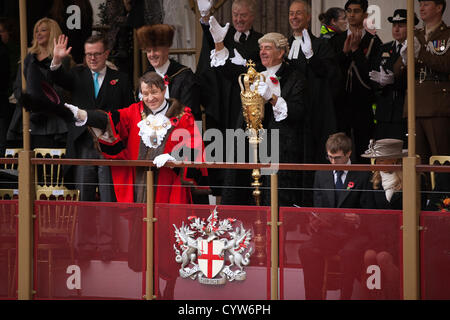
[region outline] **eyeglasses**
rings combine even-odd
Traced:
[[[103,54],[105,53],[103,52],[98,52],[94,53],[85,53],[85,56],[89,58],[97,58]]]
[[[346,12],[349,14],[358,14],[362,13],[363,10],[361,9],[353,9],[349,8],[345,10],[347,11]]]
[[[330,161],[335,160],[333,161],[338,161],[344,158],[346,156],[332,156],[327,154],[325,157],[326,159]]]

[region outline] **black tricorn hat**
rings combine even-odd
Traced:
[[[407,10],[405,9],[396,9],[392,17],[388,17],[387,21],[388,20],[391,23],[406,23],[407,21]],[[418,19],[416,14],[414,14],[414,24],[416,25],[419,23],[419,19]]]

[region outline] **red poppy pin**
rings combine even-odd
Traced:
[[[115,85],[119,82],[119,79],[114,79],[110,81],[110,84],[114,86]]]
[[[347,190],[353,189],[355,185],[353,181],[350,181],[347,186]]]
[[[166,74],[163,79],[164,81],[164,83],[167,87],[170,83],[170,80],[168,76]]]
[[[278,85],[279,83],[279,78],[277,77],[270,77],[270,81],[271,80],[273,84]]]

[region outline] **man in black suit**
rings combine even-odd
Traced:
[[[378,55],[382,43],[378,36],[367,31],[364,27],[364,20],[367,18],[368,0],[348,0],[345,6],[349,23],[349,30],[333,37],[329,42],[334,49],[337,55],[338,63],[343,81],[336,83],[342,93],[337,102],[337,110],[338,130],[344,132],[354,140],[354,159],[362,163],[367,163],[370,161],[359,156],[366,150],[368,141],[372,138],[374,123],[374,119],[372,105],[375,101],[373,88],[369,77],[369,73],[373,68],[374,62]]]
[[[338,214],[334,213],[311,215],[310,226],[312,231],[310,240],[301,245],[299,253],[303,268],[306,299],[322,299],[322,290],[325,257],[337,254],[341,257],[341,270],[344,275],[341,293],[341,300],[351,299],[354,278],[358,276],[362,262],[362,257],[365,246],[369,238],[365,232],[364,217],[351,213]],[[334,171],[316,171],[314,186],[314,206],[325,208],[360,208],[362,192],[367,184],[369,177],[369,172],[343,171],[332,170]],[[336,133],[329,138],[326,144],[327,157],[332,164],[351,164],[352,143],[350,138],[343,133]]]
[[[127,75],[106,66],[106,62],[109,54],[108,45],[105,39],[100,36],[92,36],[86,40],[84,47],[86,60],[86,65],[78,65],[68,71],[61,67],[61,60],[70,54],[71,48],[67,48],[68,38],[62,34],[55,44],[51,69],[52,77],[57,84],[70,91],[72,98],[71,103],[84,106],[89,109],[101,109],[107,112],[129,106],[134,100],[129,80]],[[97,186],[100,201],[115,202],[116,198],[113,187],[111,173],[115,169],[107,166],[70,166],[65,169],[65,181],[74,181],[76,188],[80,190],[80,201],[95,201]],[[91,253],[98,248],[104,260],[110,260],[114,249],[113,238],[113,220],[109,214],[100,210],[98,217],[100,221],[96,230],[95,218],[79,215],[79,248],[83,251]],[[85,126],[76,126],[72,123],[69,128],[66,154],[67,158],[98,159],[103,158],[94,146],[94,141],[92,136]]]
[[[392,25],[392,35],[394,40],[383,45],[374,65],[376,69],[369,73],[370,79],[375,82],[376,98],[376,107],[375,118],[376,120],[374,138],[377,140],[387,138],[392,138],[404,140],[404,147],[407,147],[407,130],[406,119],[402,117],[407,86],[406,72],[396,76],[394,74],[394,65],[399,58],[402,47],[406,45],[407,31],[407,10],[403,9],[398,9],[394,11],[393,16],[387,19]],[[415,16],[415,26],[420,21]]]
[[[231,80],[222,76],[216,69],[211,67],[210,57],[212,52],[215,48],[215,43],[210,31],[210,19],[216,19],[211,15],[213,10],[212,5],[214,1],[210,0],[197,0],[198,5],[202,18],[200,20],[203,32],[202,48],[196,72],[199,77],[201,89],[200,103],[205,109],[206,129],[219,129],[225,137],[226,129],[236,129],[241,127],[237,122],[241,111],[240,88],[238,83],[235,79]],[[253,29],[253,24],[257,8],[256,1],[252,0],[234,0],[232,6],[232,26],[229,27],[224,35],[222,40],[232,59],[242,59],[251,60],[256,64],[260,63],[259,50],[259,46],[258,41],[263,35]],[[216,186],[222,186],[224,177],[222,170],[210,170],[210,177],[211,185]],[[222,192],[222,188],[212,188],[213,195],[219,197],[216,203],[219,203]],[[224,147],[223,153],[224,155],[228,152]]]

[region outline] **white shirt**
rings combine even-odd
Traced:
[[[344,171],[343,172],[343,173],[341,177],[342,182],[343,186],[346,179],[347,173],[348,175],[348,170]],[[339,170],[333,170],[334,178],[334,180],[335,184],[336,184],[338,176],[337,171]],[[350,158],[346,164],[349,165],[351,164],[351,161]]]
[[[238,31],[237,30],[234,36],[234,41],[238,43],[241,41],[239,41],[241,34],[242,36],[242,33]],[[250,32],[248,29],[247,31],[243,33],[246,35],[246,39],[248,39],[248,37],[250,33]]]
[[[291,46],[291,49],[289,53],[288,57],[290,60],[297,59],[301,48],[301,42],[303,39],[303,37],[301,36],[294,36],[295,40],[293,42]]]

